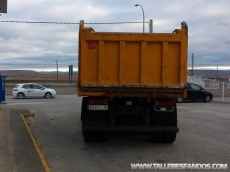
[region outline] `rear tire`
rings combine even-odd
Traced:
[[[107,132],[96,132],[95,135],[95,140],[100,142],[104,142],[107,141]]]
[[[166,143],[173,143],[176,139],[176,133],[164,133],[163,136],[163,141]]]
[[[153,132],[154,133],[150,133],[149,136],[151,142],[156,143],[162,142],[163,137],[163,133],[159,133]]]
[[[176,137],[177,133],[163,133],[163,142],[168,143],[173,143],[176,139]],[[175,127],[177,127],[177,108],[175,105],[174,110],[174,112],[173,112],[175,116],[174,123],[168,124],[166,125],[170,127],[170,126]]]
[[[83,97],[82,100],[81,113],[81,120],[83,121],[87,120],[87,107],[88,97]]]
[[[85,142],[93,142],[95,139],[95,132],[91,131],[83,131],[83,137]]]
[[[17,94],[17,97],[20,99],[24,99],[25,97],[24,93],[21,93],[21,92]]]

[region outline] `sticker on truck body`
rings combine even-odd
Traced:
[[[95,50],[95,42],[88,42],[88,50]]]

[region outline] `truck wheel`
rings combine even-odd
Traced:
[[[81,113],[81,119],[83,122],[86,118],[87,112],[87,107],[88,97],[83,97],[82,100]]]
[[[163,141],[166,143],[173,143],[176,139],[176,134],[178,133],[163,133]],[[175,122],[167,125],[168,126],[177,127],[177,106],[175,105],[173,114],[171,114],[175,117],[174,118],[172,122]]]
[[[95,132],[91,131],[83,131],[83,137],[85,142],[93,142],[95,139]]]
[[[163,137],[163,133],[159,133],[153,132],[154,133],[150,133],[149,136],[151,142],[156,143],[162,142]]]
[[[175,141],[176,137],[176,133],[164,133],[163,136],[163,141],[166,143],[173,143]]]
[[[101,142],[107,141],[107,132],[96,132],[95,135],[95,140]]]

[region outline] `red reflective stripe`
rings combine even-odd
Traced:
[[[102,105],[106,104],[106,99],[89,99],[88,102],[89,105]]]
[[[156,101],[156,105],[162,107],[170,106],[174,106],[175,105],[174,101]]]

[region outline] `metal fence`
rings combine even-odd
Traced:
[[[220,87],[220,82],[218,81],[204,81],[204,88],[207,89],[219,89]]]
[[[204,88],[212,92],[215,97],[222,97],[222,98],[226,97],[230,97],[230,82],[226,82],[214,81],[210,81],[212,82],[208,81],[208,82],[206,81],[205,80]]]
[[[216,80],[212,80],[214,81],[202,81],[204,82],[200,84],[196,82],[194,83],[197,84],[203,87],[207,90],[208,90],[213,93],[214,97],[225,98],[229,98],[230,101],[230,82],[223,82]],[[30,79],[26,80],[8,79],[6,79],[6,83],[15,85],[13,84],[24,83],[31,82],[43,85],[54,83],[52,84],[70,84],[77,85],[77,79],[73,79],[73,81],[71,84],[69,80],[33,80]]]
[[[25,83],[31,83],[44,84],[48,84],[52,83],[57,84],[77,84],[77,79],[69,80],[33,80],[29,79],[27,80],[23,79],[20,79],[16,80],[18,79],[15,79],[11,80],[6,80],[6,83],[14,84]]]

